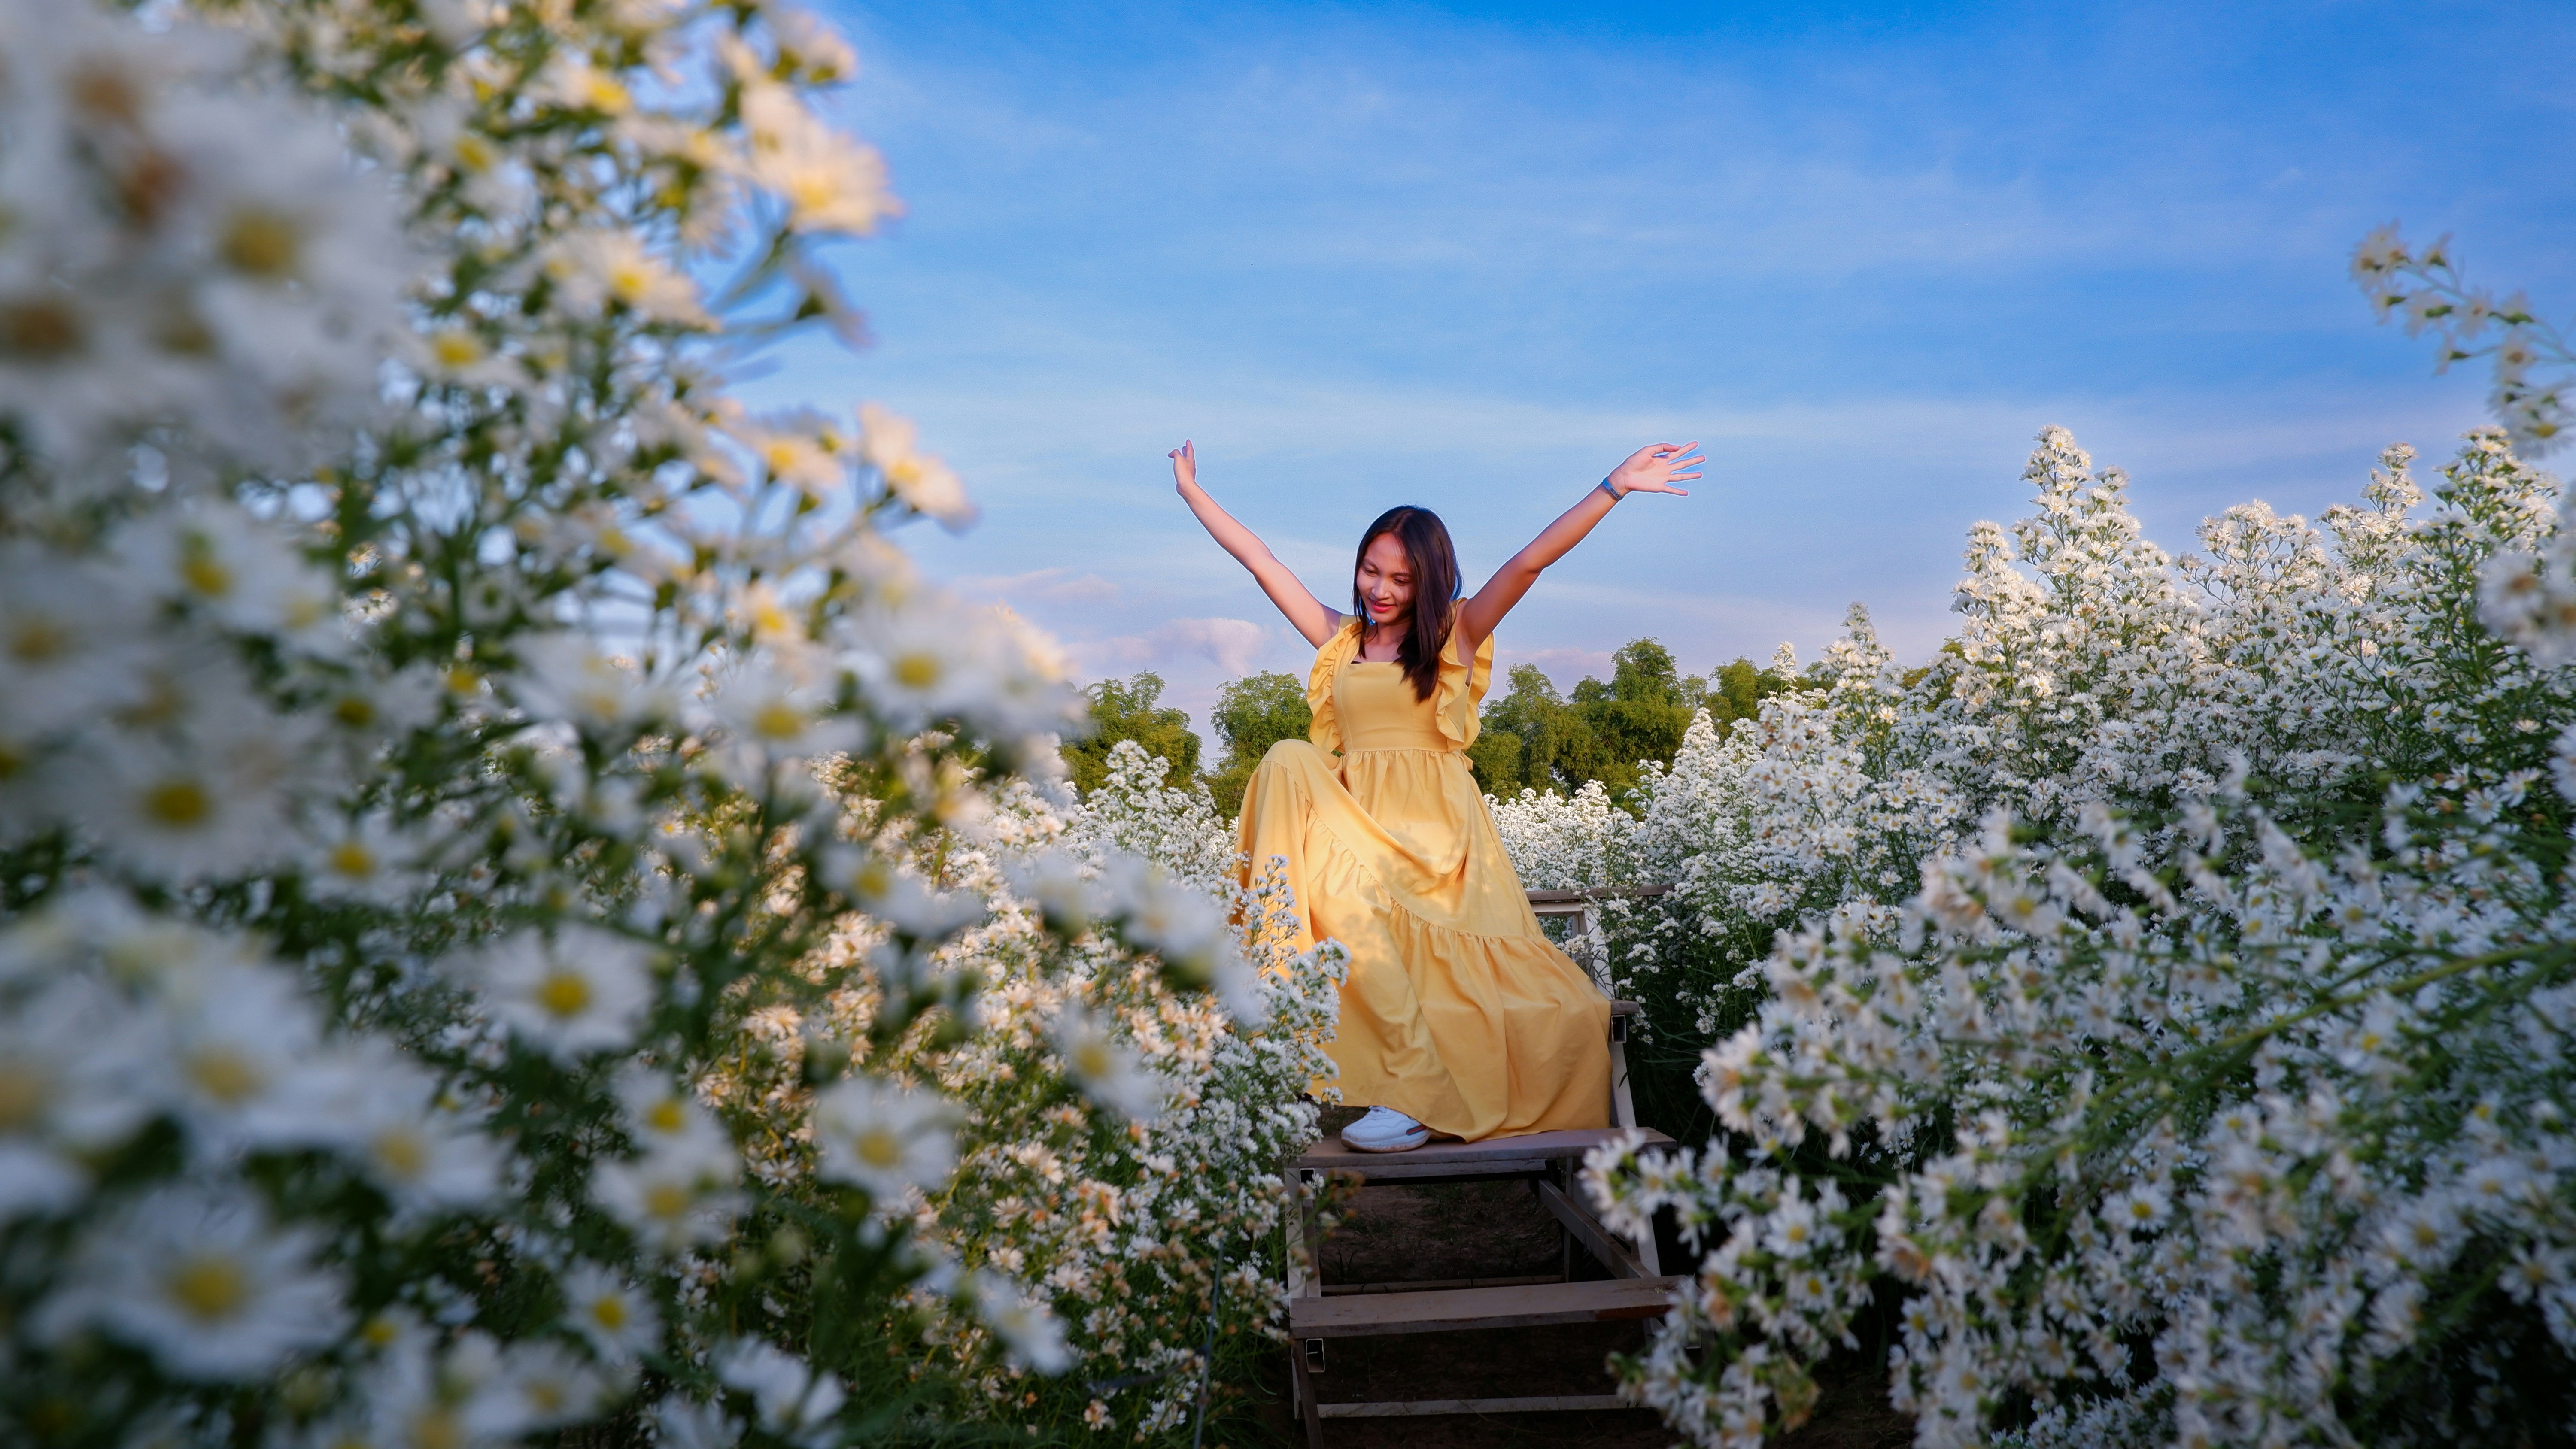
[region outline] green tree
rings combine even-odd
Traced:
[[[1159,704],[1166,683],[1157,674],[1146,670],[1126,680],[1104,680],[1088,686],[1090,732],[1087,738],[1063,744],[1062,754],[1074,784],[1086,793],[1105,783],[1107,754],[1118,741],[1133,739],[1148,752],[1171,762],[1175,784],[1189,779],[1198,773],[1201,743],[1185,711]]]
[[[1593,746],[1585,778],[1602,780],[1614,799],[1621,798],[1638,783],[1641,760],[1671,761],[1707,689],[1702,680],[1682,677],[1670,651],[1653,639],[1633,640],[1614,653],[1612,678],[1606,682],[1587,678],[1575,687],[1572,704],[1587,725]]]
[[[1537,666],[1522,664],[1513,666],[1507,676],[1509,688],[1500,699],[1490,699],[1482,712],[1479,749],[1469,752],[1484,789],[1499,795],[1527,786],[1551,791],[1566,788],[1562,781],[1586,779],[1596,752],[1588,725]]]
[[[1251,775],[1271,746],[1281,740],[1306,738],[1313,719],[1303,680],[1285,673],[1259,673],[1221,685],[1210,720],[1227,751],[1218,771],[1207,781],[1220,811],[1230,816],[1238,812]]]
[[[1508,674],[1509,691],[1485,705],[1479,742],[1468,753],[1483,789],[1504,796],[1526,787],[1569,793],[1589,781],[1600,780],[1616,799],[1638,783],[1641,761],[1671,762],[1695,713],[1705,708],[1720,727],[1757,714],[1760,699],[1794,686],[1797,681],[1739,658],[1703,677],[1682,674],[1671,652],[1654,639],[1638,639],[1615,651],[1610,679],[1584,678],[1567,697],[1534,664],[1515,665]]]

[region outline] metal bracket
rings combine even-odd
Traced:
[[[1307,1338],[1302,1341],[1305,1363],[1310,1374],[1323,1374],[1326,1370],[1326,1355],[1325,1340],[1321,1338]]]

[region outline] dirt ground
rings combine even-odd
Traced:
[[[1553,1274],[1564,1268],[1561,1232],[1524,1182],[1363,1189],[1321,1251],[1326,1284]],[[1569,1325],[1486,1332],[1333,1340],[1317,1390],[1324,1401],[1602,1394],[1615,1391],[1606,1358],[1643,1347],[1646,1326],[1641,1322]],[[1648,1410],[1617,1410],[1490,1416],[1435,1416],[1327,1421],[1324,1434],[1329,1449],[1537,1449],[1664,1449],[1678,1437]],[[1911,1424],[1887,1407],[1880,1374],[1858,1369],[1829,1380],[1815,1421],[1776,1442],[1783,1449],[1896,1449],[1911,1440]],[[1278,1398],[1268,1426],[1281,1444],[1303,1445],[1302,1430],[1287,1415],[1283,1362],[1274,1375]],[[1607,1276],[1579,1252],[1573,1258],[1577,1277]],[[1326,1115],[1328,1132],[1358,1114],[1342,1109]]]

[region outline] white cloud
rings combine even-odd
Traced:
[[[1162,649],[1204,657],[1231,676],[1246,673],[1268,640],[1269,631],[1251,621],[1229,618],[1176,619],[1153,632],[1152,637]]]
[[[1569,690],[1583,677],[1602,678],[1611,672],[1611,653],[1604,650],[1565,647],[1512,652],[1509,656],[1497,656],[1495,690],[1498,694],[1508,688],[1508,671],[1513,665],[1525,663],[1537,666],[1561,692]]]
[[[1179,663],[1205,661],[1230,678],[1250,673],[1271,637],[1271,631],[1248,620],[1221,618],[1177,618],[1149,631],[1070,643],[1065,646],[1080,672],[1094,675],[1147,668],[1162,670]]]
[[[1121,590],[1118,584],[1096,573],[1075,574],[1064,568],[1046,568],[1017,574],[960,576],[952,581],[954,588],[972,596],[1008,602],[1025,611],[1030,604],[1043,603],[1105,604],[1120,597]]]

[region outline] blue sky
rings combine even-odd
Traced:
[[[2390,218],[2423,237],[2449,231],[2474,278],[2576,314],[2576,5],[1429,6],[949,5],[830,5],[862,52],[842,117],[885,152],[909,215],[838,262],[881,340],[857,356],[800,346],[751,395],[838,405],[875,398],[916,417],[986,511],[970,534],[907,538],[932,570],[1013,605],[1062,639],[1085,677],[1157,668],[1200,722],[1216,682],[1251,667],[1302,670],[1309,653],[1174,498],[1162,454],[1186,435],[1200,444],[1204,482],[1330,602],[1344,593],[1358,527],[1389,503],[1426,503],[1450,521],[1471,586],[1638,443],[1703,439],[1711,474],[1689,499],[1632,498],[1521,605],[1497,643],[1570,684],[1630,637],[1658,636],[1694,671],[1790,642],[1810,658],[1860,599],[1904,655],[1937,646],[1969,523],[2021,514],[2020,466],[2039,427],[2066,424],[2099,461],[2126,466],[2151,534],[2182,549],[2200,516],[2249,497],[2308,514],[2356,492],[2378,447],[2403,438],[2434,454],[2483,416],[2478,376],[2431,377],[2429,348],[2373,323],[2343,270],[2352,242]]]

